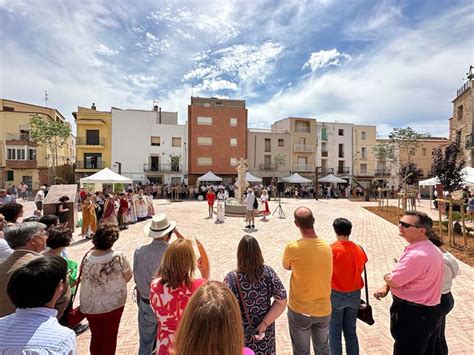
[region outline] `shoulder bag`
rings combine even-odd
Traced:
[[[369,325],[373,325],[375,322],[373,315],[372,308],[369,303],[368,285],[366,267],[364,263],[364,277],[365,289],[366,301],[365,301],[361,299],[357,316],[357,318],[366,323]],[[359,246],[365,254],[365,250],[359,245]]]
[[[71,308],[68,313],[67,323],[69,328],[73,329],[74,328],[81,323],[85,316],[80,310],[80,305],[74,308],[73,307],[75,298],[78,292],[79,286],[81,279],[84,263],[87,256],[91,253],[93,249],[90,249],[84,256],[81,262],[79,270],[79,274],[77,280],[74,293],[71,297],[71,302],[70,300]]]

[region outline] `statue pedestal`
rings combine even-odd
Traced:
[[[230,198],[226,200],[225,211],[225,215],[228,216],[246,216],[246,208],[238,199],[232,198]]]

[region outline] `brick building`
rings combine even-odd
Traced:
[[[247,157],[247,110],[244,100],[191,97],[191,103],[188,107],[188,140],[189,148],[188,153],[189,159],[188,163],[189,173],[188,180],[189,184],[195,184],[197,178],[207,172],[211,171],[224,179],[224,183],[231,183],[237,176],[238,159]]]

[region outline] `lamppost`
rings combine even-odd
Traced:
[[[321,169],[321,167],[315,167],[315,196],[315,200],[318,200],[319,190],[319,185],[318,181],[319,169]]]
[[[120,162],[115,162],[116,165],[117,163],[118,169],[118,174],[121,175],[121,172],[122,168],[121,170],[122,166],[122,163]]]

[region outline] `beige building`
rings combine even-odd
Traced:
[[[474,79],[473,67],[471,66],[467,81],[457,91],[456,96],[452,102],[453,104],[453,114],[449,121],[449,140],[456,140],[460,145],[462,159],[466,162],[466,166],[474,167],[474,122],[473,117],[474,95],[473,85]]]
[[[310,118],[289,117],[275,122],[271,125],[272,130],[279,130],[288,131],[290,134],[290,145],[291,151],[289,158],[290,169],[291,173],[297,172],[304,177],[314,179],[315,174],[316,154],[316,119]]]
[[[44,119],[58,121],[70,126],[62,114],[56,109],[5,99],[0,99],[0,187],[8,188],[13,185],[17,186],[22,181],[28,185],[31,190],[36,190],[43,184],[52,184],[50,168],[52,164],[52,154],[46,146],[36,144],[30,137],[30,120],[32,115],[37,115]],[[65,146],[58,151],[58,162],[57,175],[64,181],[69,181],[72,176],[72,166],[74,162],[74,156],[70,153],[74,144],[74,139],[72,135]]]
[[[353,156],[352,158],[354,181],[365,187],[369,187],[375,175],[376,164],[375,157],[373,150],[375,145],[377,144],[376,139],[376,126],[358,125],[354,125],[352,132]]]
[[[262,178],[264,184],[274,183],[279,179],[289,175],[291,168],[290,158],[291,154],[291,136],[290,132],[285,130],[255,129],[248,129],[247,140],[247,157],[248,171],[254,175]]]
[[[75,173],[76,181],[83,177],[91,175],[106,167],[112,168],[111,156],[112,134],[112,116],[110,111],[98,111],[93,103],[90,109],[83,107],[78,107],[77,112],[73,112],[77,128],[76,149],[76,164]]]

